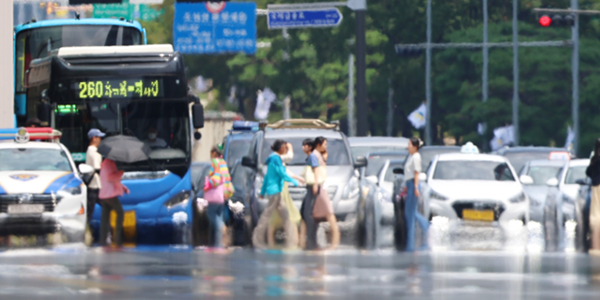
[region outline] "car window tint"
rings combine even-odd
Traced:
[[[65,171],[72,172],[71,166],[67,155],[64,151],[57,149],[45,149],[24,148],[20,149],[0,149],[0,171]]]
[[[502,162],[482,161],[437,161],[436,168],[432,179],[445,180],[474,180],[497,181],[515,181],[514,177],[508,165],[508,164]]]

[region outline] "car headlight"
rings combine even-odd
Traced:
[[[81,195],[82,191],[81,186],[77,186],[77,187],[64,188],[58,191],[57,194],[59,194],[66,195],[64,194],[73,195]]]
[[[189,200],[191,195],[190,191],[183,191],[173,196],[168,200],[163,203],[164,207],[171,208],[177,205],[179,205],[186,206]]]
[[[357,197],[360,191],[359,182],[358,178],[353,176],[354,177],[351,177],[348,183],[344,188],[342,195],[342,199],[351,199]]]
[[[443,201],[447,200],[448,198],[432,190],[430,190],[429,196],[431,199]]]
[[[526,200],[527,198],[524,192],[521,192],[520,194],[509,199],[510,202],[515,203],[522,202]]]

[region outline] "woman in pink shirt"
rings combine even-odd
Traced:
[[[110,214],[111,210],[115,211],[117,216],[116,221],[115,238],[114,240],[119,247],[122,246],[122,236],[124,212],[118,197],[121,196],[125,193],[129,194],[129,189],[120,182],[123,175],[124,171],[118,170],[115,162],[109,159],[105,159],[101,164],[100,175],[101,187],[99,193],[99,197],[101,201],[102,211],[100,233],[100,244],[105,247],[108,231],[110,227]]]

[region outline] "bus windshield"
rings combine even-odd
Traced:
[[[150,158],[158,164],[181,163],[189,161],[191,151],[190,146],[189,110],[187,101],[177,100],[147,100],[113,99],[106,101],[88,101],[69,104],[58,104],[55,113],[55,128],[62,132],[61,142],[73,153],[81,153],[80,157],[85,153],[88,143],[87,132],[92,128],[98,128],[109,136],[122,134],[136,137],[149,145],[152,150]]]
[[[136,28],[113,25],[66,25],[60,26],[42,27],[23,31],[18,34],[16,38],[16,93],[25,92],[25,73],[33,59],[47,57],[50,52],[61,47],[72,46],[103,46],[126,45],[139,45],[143,42],[141,32]]]

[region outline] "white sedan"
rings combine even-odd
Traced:
[[[426,205],[430,209],[431,218],[439,217],[450,222],[453,228],[466,226],[485,227],[498,227],[505,233],[516,224],[526,224],[529,220],[529,201],[514,170],[506,158],[496,155],[460,153],[451,153],[437,156],[433,161],[426,177],[427,184],[422,193]]]
[[[0,138],[6,142],[0,143],[0,235],[41,235],[56,234],[61,242],[83,242],[86,228],[86,195],[87,189],[78,170],[65,146],[56,142],[49,142],[29,141],[29,135],[26,129],[21,128],[14,141],[5,141],[16,129],[0,131]],[[88,176],[93,174],[93,168],[86,165],[80,165],[80,170]],[[60,132],[50,130],[49,135],[60,136]],[[45,134],[32,133],[32,136],[39,137]]]

